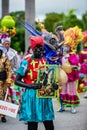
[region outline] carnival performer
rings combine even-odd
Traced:
[[[46,64],[46,60],[43,58],[44,46],[44,42],[42,37],[40,36],[32,36],[30,39],[30,45],[32,49],[33,53],[31,57],[30,56],[23,60],[20,65],[19,69],[17,71],[17,76],[15,82],[15,84],[22,86],[20,87],[25,87],[25,90],[23,95],[22,102],[20,109],[19,119],[20,121],[23,120],[24,122],[28,122],[28,130],[37,130],[38,128],[38,122],[43,122],[44,125],[46,130],[54,130],[54,126],[53,122],[54,118],[54,112],[53,108],[52,99],[50,98],[40,98],[36,97],[36,89],[40,89],[42,86],[42,84],[41,83],[37,83],[38,70],[39,64]],[[55,86],[56,85],[52,86],[55,87]]]
[[[42,35],[43,39],[44,37],[45,43],[44,47],[45,53],[46,54],[44,54],[46,58],[47,63],[50,64],[56,64],[58,67],[58,77],[59,77],[58,79],[59,89],[56,90],[56,95],[58,103],[59,108],[60,107],[57,111],[61,111],[61,107],[59,106],[62,106],[62,100],[61,100],[62,98],[60,94],[61,88],[62,83],[66,83],[67,81],[67,76],[66,74],[61,67],[62,65],[63,49],[64,40],[63,31],[63,27],[61,26],[56,27],[55,31],[57,35],[55,35],[51,33],[48,32],[45,28],[42,23],[41,24],[39,20],[39,25],[41,29]],[[62,73],[62,77],[61,75]]]
[[[13,37],[15,36],[16,32],[15,26],[15,22],[13,18],[11,17],[13,16],[7,15],[3,17],[1,21],[1,33],[2,31],[1,38],[1,43],[5,48],[6,46],[7,52],[6,54],[11,63],[12,71],[12,83],[7,92],[8,92],[7,99],[7,101],[17,104],[20,104],[21,99],[20,96],[21,98],[21,93],[22,91],[20,87],[15,85],[14,84],[15,74],[16,76],[15,72],[17,68],[18,70],[19,64],[17,52],[15,49],[11,48],[12,38]]]
[[[61,94],[62,99],[61,99],[63,103],[62,102],[61,111],[58,112],[61,112],[65,110],[65,106],[70,107],[71,109],[71,113],[74,113],[72,114],[76,113],[76,111],[75,107],[79,105],[80,104],[80,100],[77,92],[77,82],[79,78],[79,58],[76,51],[75,51],[77,44],[83,40],[83,36],[81,30],[81,29],[76,26],[75,27],[67,29],[64,33],[64,35],[66,46],[68,46],[68,51],[67,51],[68,53],[65,61],[64,62],[64,66],[65,64],[71,66],[71,72],[67,73],[67,70],[66,72],[68,77],[68,81],[67,83],[62,85],[62,89]]]
[[[86,92],[84,96],[86,99],[87,97],[87,30],[83,32],[84,38],[83,43],[83,47],[84,47],[82,51],[80,53],[79,57],[79,61],[81,65],[80,73],[84,74],[84,87],[83,88]]]
[[[62,83],[68,82],[67,81],[67,76],[65,72],[60,68],[62,64],[63,48],[64,40],[63,31],[63,27],[61,26],[56,27],[55,31],[56,35],[55,35],[52,33],[48,32],[45,28],[45,27],[40,21],[39,19],[38,22],[38,23],[41,30],[41,32],[40,32],[34,28],[31,24],[26,21],[27,26],[25,26],[22,22],[21,25],[26,28],[27,28],[27,29],[31,34],[35,36],[38,35],[42,36],[44,40],[44,53],[43,55],[46,59],[47,64],[51,64],[55,65],[55,64],[59,66],[57,67],[61,69],[60,73],[61,71],[62,76],[57,76],[62,78],[58,79],[60,80],[58,84],[59,84],[58,88],[56,91],[57,94],[56,94],[58,102],[58,105],[61,105],[62,103],[62,101],[60,97],[61,83],[60,81],[62,81]]]
[[[8,87],[10,87],[11,83],[11,72],[12,74],[11,64],[7,57],[5,56],[4,52],[6,52],[6,48],[4,46],[0,45],[0,100],[5,100],[6,92]],[[0,113],[0,117],[2,122],[6,122],[7,121],[5,115],[1,115]]]
[[[16,76],[15,72],[18,67],[18,62],[17,51],[10,47],[11,45],[11,37],[6,36],[6,37],[1,39],[1,42],[3,46],[7,49],[7,51],[6,55],[10,61],[12,69],[12,83],[7,92],[8,92],[7,101],[9,101],[13,103],[17,104],[20,102],[15,100],[18,98],[16,96],[17,90],[18,92],[18,86],[16,90],[16,88],[14,88],[14,84],[15,74]],[[20,94],[19,95],[20,97]]]
[[[16,32],[15,26],[15,22],[11,16],[9,15],[7,15],[5,16],[1,19],[1,29],[0,27],[1,33],[0,34],[1,44],[6,47],[7,51],[7,54],[6,54],[11,63],[12,67],[12,68],[13,74],[14,72],[18,67],[17,62],[18,64],[17,59],[17,52],[9,46],[11,46],[11,37],[15,36]]]

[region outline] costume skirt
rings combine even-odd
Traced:
[[[53,120],[54,118],[54,114],[52,100],[51,98],[37,98],[36,95],[36,90],[30,89],[25,89],[23,96],[21,105],[20,107],[19,120],[23,120],[25,122],[41,122],[47,120]]]
[[[80,102],[78,92],[77,94],[77,90],[76,81],[72,82],[69,82],[63,85],[62,88],[61,96],[64,104],[67,106],[75,106],[79,105]]]

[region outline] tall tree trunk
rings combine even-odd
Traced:
[[[35,0],[25,0],[25,20],[32,24],[33,25],[35,21]],[[30,35],[27,31],[26,29],[25,31],[25,52],[28,48],[29,44],[29,39]]]
[[[9,0],[2,0],[2,17],[6,15],[8,15],[9,11]]]

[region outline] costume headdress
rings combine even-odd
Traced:
[[[38,45],[44,46],[44,42],[42,37],[40,36],[33,36],[30,38],[30,42],[32,50],[34,50],[34,48]]]
[[[81,30],[78,26],[75,26],[75,27],[67,29],[64,33],[65,43],[66,44],[72,49],[70,50],[73,50],[77,48],[75,47],[79,44],[78,43],[83,41],[84,37]]]
[[[7,15],[8,16],[4,16],[1,21],[0,34],[0,39],[4,39],[5,41],[5,38],[10,37],[11,37],[15,36],[16,32],[15,26],[15,22],[11,16]]]
[[[48,41],[50,41],[50,39],[54,38],[55,40],[55,44],[58,46],[57,44],[58,40],[56,36],[53,34],[49,32],[48,32],[45,28],[43,32],[38,31],[37,29],[32,26],[29,22],[25,21],[25,24],[20,21],[17,21],[32,35],[33,36],[42,36],[44,40],[45,45],[49,46],[51,49],[56,50],[56,47],[52,46]]]
[[[2,45],[4,42],[9,42],[10,43],[11,42],[11,38],[7,36],[8,37],[3,37],[1,40]]]
[[[40,29],[41,27],[41,32],[39,31],[30,24],[29,22],[25,21],[25,24],[23,23],[19,20],[18,22],[29,32],[32,36],[42,36],[44,40],[44,45],[48,46],[51,50],[55,50],[56,51],[61,45],[59,43],[61,40],[58,39],[57,36],[49,32],[45,29],[44,25],[41,24],[39,20]],[[51,44],[51,40],[53,40],[54,40],[54,45]],[[57,29],[59,35],[60,35],[59,33],[60,29],[59,31],[59,27],[58,30]],[[63,40],[65,39],[61,38],[61,35],[60,37],[60,39],[64,39]],[[61,28],[60,28],[61,30],[63,29]],[[47,49],[46,48],[46,50],[47,50]],[[52,41],[52,42],[53,42],[53,41]]]

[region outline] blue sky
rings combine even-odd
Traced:
[[[79,15],[83,14],[87,9],[87,0],[36,0],[35,3],[36,1],[35,5],[36,3],[36,18],[39,18],[43,19],[46,13],[55,12],[59,13],[61,12],[65,12],[66,14],[69,10],[69,9],[73,8],[77,9],[76,13]],[[10,2],[10,12],[15,11],[25,10],[25,0],[9,0]],[[0,7],[1,5],[1,0],[0,1]],[[1,6],[0,8],[0,13],[1,11]],[[21,3],[21,7],[20,5]],[[1,12],[0,14],[1,16]]]

